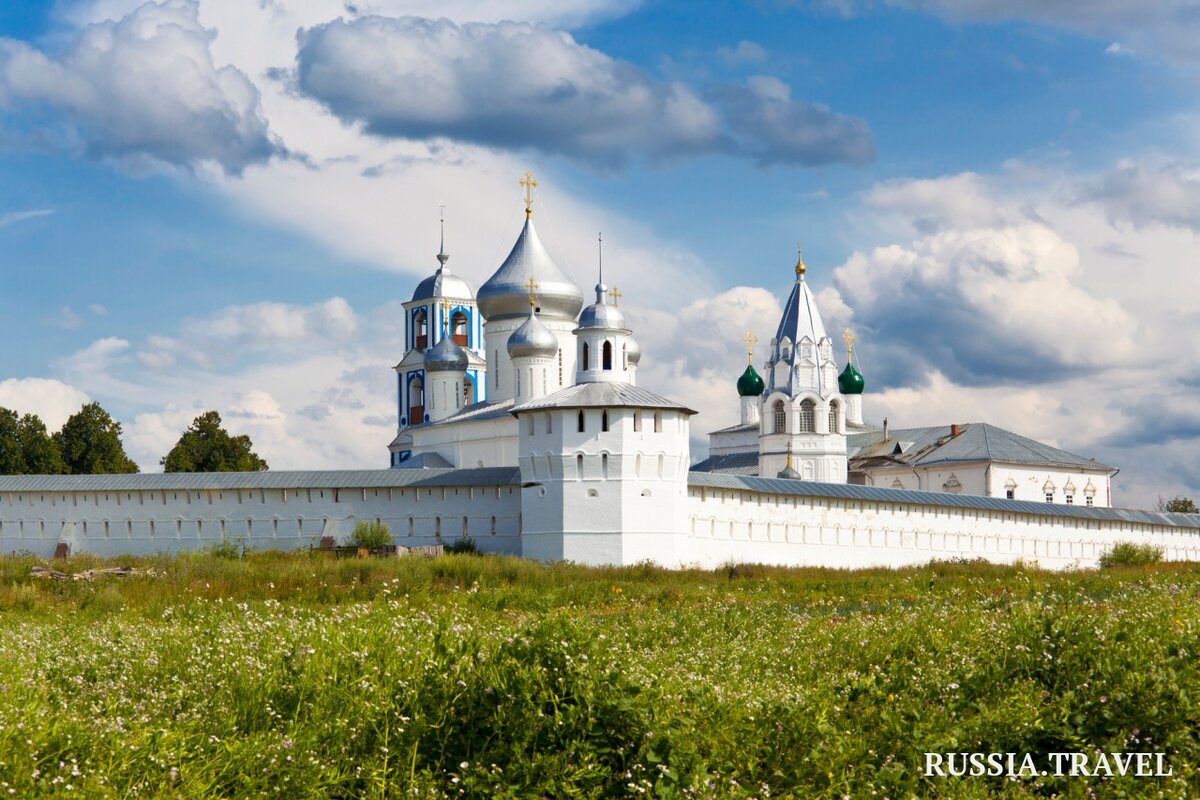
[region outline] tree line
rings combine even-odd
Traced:
[[[11,409],[0,407],[0,475],[39,474],[118,474],[139,472],[138,465],[126,454],[121,438],[122,426],[96,402],[85,405],[65,422],[60,430],[51,434],[42,420],[35,414],[19,415]],[[196,417],[167,455],[160,460],[165,472],[204,472],[259,471],[268,469],[267,463],[254,452],[251,440],[247,435],[232,436],[224,429],[218,411],[208,411]]]

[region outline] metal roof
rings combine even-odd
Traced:
[[[798,276],[784,307],[784,313],[775,335],[775,343],[782,342],[785,337],[792,343],[786,357],[779,351],[779,359],[790,366],[783,386],[776,384],[774,367],[777,351],[773,349],[764,375],[767,385],[765,391],[766,396],[776,391],[782,391],[792,397],[798,392],[796,365],[802,362],[800,342],[808,338],[815,349],[811,361],[815,368],[815,390],[823,397],[832,387],[824,386],[818,346],[828,338],[813,295],[801,272]]]
[[[0,476],[0,492],[56,492],[187,491],[273,489],[334,489],[431,487],[450,486],[501,486],[519,483],[519,469],[513,466],[463,469],[398,469],[200,473],[163,473],[104,475],[50,475]]]
[[[514,402],[511,398],[503,401],[485,401],[467,406],[459,412],[441,421],[424,423],[417,426],[409,426],[413,430],[427,430],[434,427],[468,421],[479,421],[509,417]]]
[[[757,476],[759,455],[756,451],[711,456],[691,466],[691,470],[701,472],[750,476]]]
[[[886,441],[881,430],[847,435],[847,444],[851,460],[886,458],[907,465],[930,465],[942,463],[986,461],[1088,469],[1111,472],[1114,468],[1091,459],[1028,438],[987,423],[960,424],[960,434],[953,438],[951,426],[943,426],[890,430]],[[898,444],[901,452],[895,453]]]
[[[532,400],[514,408],[512,413],[553,408],[617,407],[622,406],[635,407],[677,409],[689,414],[698,413],[693,410],[640,387],[621,382],[593,382],[568,386],[545,397]]]
[[[887,503],[906,503],[947,508],[975,509],[1042,516],[1104,521],[1120,521],[1200,530],[1200,514],[1170,513],[1131,509],[1107,508],[1041,503],[980,496],[875,487],[850,484],[835,484],[691,471],[688,477],[689,486],[716,489],[751,491],[772,494],[841,499]]]
[[[760,426],[756,421],[755,423],[738,424],[710,432],[709,435],[715,434],[747,431],[754,430],[758,430]]]
[[[393,468],[398,469],[453,469],[454,465],[438,453],[434,452],[426,452],[408,458],[400,462]]]

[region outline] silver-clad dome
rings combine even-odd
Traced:
[[[557,352],[559,347],[557,337],[537,318],[531,307],[529,318],[510,335],[507,344],[507,352],[511,358],[530,357],[552,358]]]
[[[552,259],[534,229],[531,218],[527,218],[523,229],[511,252],[501,266],[482,286],[477,295],[478,306],[485,319],[489,321],[525,316],[528,307],[529,283],[531,277],[537,285],[536,291],[541,315],[546,318],[575,320],[583,304],[582,294],[579,288]]]
[[[443,265],[435,274],[426,278],[419,283],[412,296],[412,301],[443,297],[459,299],[470,299],[474,297],[473,289],[465,280],[453,273]]]
[[[444,334],[442,338],[431,348],[425,352],[424,363],[425,369],[430,372],[443,372],[447,371],[462,372],[466,370],[469,363],[467,353],[457,344],[453,340],[449,334]]]
[[[638,365],[642,354],[638,342],[630,335],[626,341],[626,352],[629,365]]]
[[[617,330],[628,330],[624,316],[617,306],[606,303],[607,285],[600,283],[595,286],[597,301],[583,310],[579,317],[578,324],[578,329],[595,328]]]

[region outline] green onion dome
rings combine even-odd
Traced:
[[[844,395],[859,395],[863,393],[865,386],[865,380],[861,373],[852,364],[848,362],[845,368],[839,376],[838,383],[840,392]]]
[[[760,396],[764,389],[764,381],[755,370],[752,364],[748,364],[744,372],[739,378],[737,382],[737,389],[740,396],[747,397]]]

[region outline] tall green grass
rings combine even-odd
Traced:
[[[982,564],[936,564],[917,569],[846,572],[762,567],[674,572],[648,567],[596,569],[499,557],[336,560],[309,554],[256,553],[237,561],[201,554],[127,561],[151,574],[86,582],[31,579],[32,558],[0,558],[0,796],[29,797],[807,797],[1189,797],[1198,793],[1200,700],[1200,572],[1192,565],[1157,565],[1143,571],[1059,574]],[[924,751],[1050,752],[1165,751],[1176,774],[1170,778],[925,778],[921,773]],[[68,574],[113,563],[80,557],[64,564]]]

